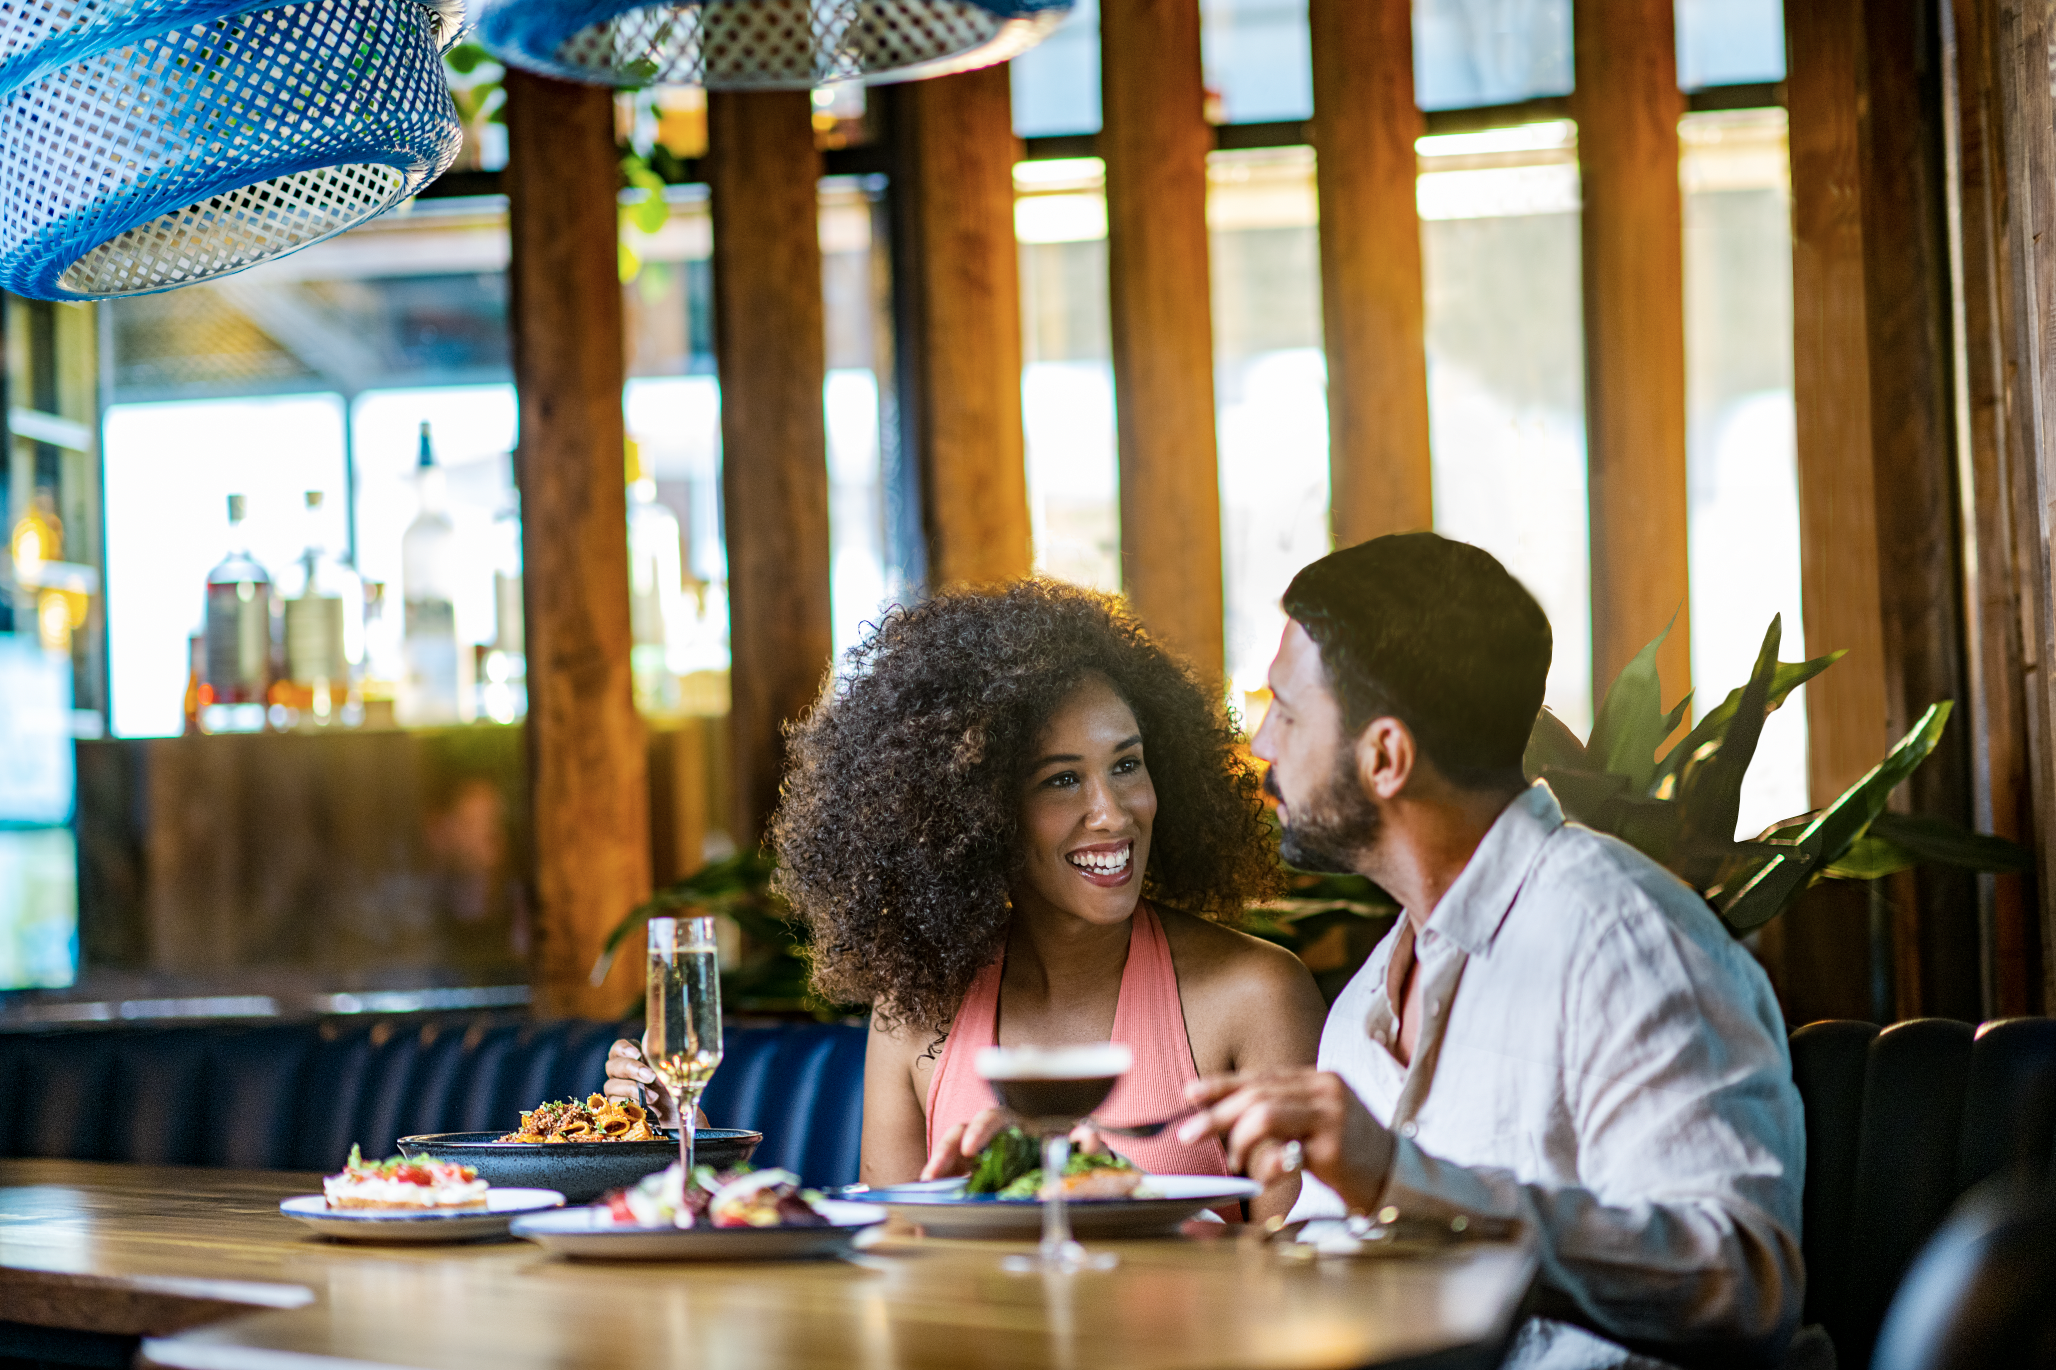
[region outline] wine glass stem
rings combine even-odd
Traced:
[[[1067,1132],[1058,1132],[1045,1137],[1043,1150],[1044,1220],[1041,1254],[1045,1263],[1062,1264],[1069,1258],[1072,1241],[1062,1183],[1070,1152],[1070,1138]]]
[[[690,1184],[695,1165],[696,1131],[696,1118],[698,1111],[698,1095],[687,1098],[682,1093],[679,1102],[679,1123],[680,1153],[685,1181]]]

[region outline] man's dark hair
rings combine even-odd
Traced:
[[[1489,552],[1427,531],[1384,536],[1331,554],[1299,571],[1286,591],[1282,607],[1315,641],[1350,738],[1377,717],[1397,717],[1409,727],[1422,751],[1451,782],[1468,789],[1520,782],[1522,757],[1542,700],[1552,652],[1551,626],[1535,598]]]

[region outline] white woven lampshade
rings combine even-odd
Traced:
[[[689,84],[714,89],[804,89],[842,81],[878,83],[942,75],[1004,61],[1035,45],[1062,21],[1073,0],[670,0],[656,4],[603,0],[485,0],[478,10],[478,40],[507,64],[566,79],[609,85]]]

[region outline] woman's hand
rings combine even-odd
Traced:
[[[999,1108],[991,1107],[983,1110],[967,1122],[950,1127],[940,1140],[922,1170],[920,1179],[924,1181],[968,1174],[973,1167],[975,1159],[1009,1122],[1009,1116]]]
[[[637,1043],[624,1039],[614,1042],[607,1057],[604,1093],[608,1096],[642,1104],[650,1113],[653,1124],[663,1127],[678,1127],[677,1109],[668,1092],[644,1060],[641,1049]]]

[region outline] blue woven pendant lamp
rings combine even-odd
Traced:
[[[46,0],[42,33],[0,11],[0,84],[0,288],[45,300],[88,300],[152,292],[232,273],[319,241],[392,207],[449,166],[461,145],[461,131],[441,68],[440,49],[461,16],[410,0],[307,0],[261,9],[247,0],[72,0]]]
[[[1064,18],[1073,0],[664,0],[485,0],[478,10],[478,41],[505,63],[561,78],[606,85],[690,84],[713,89],[805,89],[833,82],[881,83],[942,75],[1005,61],[1039,42]]]

